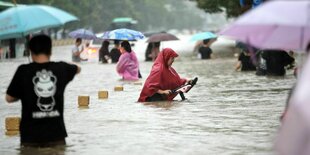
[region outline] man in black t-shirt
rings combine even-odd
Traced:
[[[211,59],[212,49],[209,47],[211,42],[211,39],[205,39],[204,41],[203,39],[203,44],[198,50],[201,56],[201,59]]]
[[[6,99],[10,103],[20,99],[22,104],[22,113],[20,127],[20,138],[22,146],[36,146],[40,147],[57,145],[59,144],[64,145],[67,134],[65,127],[63,115],[64,107],[64,91],[66,86],[74,77],[81,70],[79,66],[62,62],[51,62],[50,60],[52,45],[50,37],[45,35],[39,35],[32,38],[29,43],[29,47],[31,51],[32,63],[20,65],[17,70],[7,90]]]

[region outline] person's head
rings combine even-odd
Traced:
[[[77,46],[81,45],[82,41],[82,39],[81,38],[77,38],[75,43]]]
[[[90,43],[88,42],[84,45],[87,47],[89,47]]]
[[[132,51],[131,47],[128,41],[123,41],[121,44],[120,50],[122,54],[123,53],[126,52],[131,53]]]
[[[110,43],[109,42],[108,40],[104,40],[102,43],[103,48],[104,47],[108,47]]]
[[[207,45],[209,43],[210,39],[204,39],[203,42],[204,45]]]
[[[154,42],[154,47],[155,47],[159,48],[160,46],[160,42]]]
[[[38,55],[43,54],[49,56],[51,55],[52,45],[52,41],[50,37],[44,34],[40,34],[40,35],[33,36],[29,42],[29,49],[31,50],[31,54],[34,55]]]
[[[114,44],[115,46],[119,46],[120,40],[114,40]]]
[[[160,54],[163,55],[163,60],[166,66],[169,67],[173,64],[175,57],[178,57],[178,55],[175,51],[170,48],[164,48],[161,52]]]

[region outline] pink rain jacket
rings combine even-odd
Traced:
[[[118,74],[122,76],[124,80],[138,80],[138,69],[139,67],[138,60],[135,53],[133,51],[130,53],[126,52],[121,55],[117,64],[117,70]]]

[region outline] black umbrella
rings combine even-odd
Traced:
[[[168,41],[175,40],[179,40],[176,36],[168,33],[159,33],[151,35],[147,41],[148,42],[155,42]]]

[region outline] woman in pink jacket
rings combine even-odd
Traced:
[[[134,51],[132,51],[131,47],[128,41],[123,41],[121,44],[120,50],[122,54],[119,59],[119,60],[117,64],[117,72],[122,76],[123,80],[137,80],[139,79],[138,75],[139,69],[139,65],[138,60]]]

